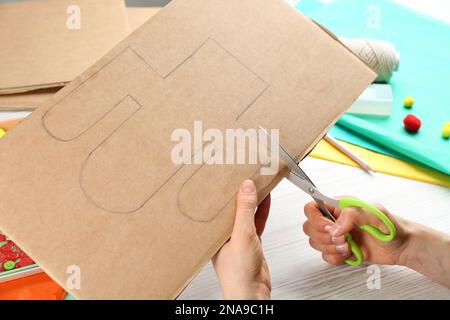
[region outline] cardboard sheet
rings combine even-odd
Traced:
[[[83,71],[97,61],[127,35],[129,31],[128,21],[123,0],[37,0],[24,2],[0,4],[0,41],[2,49],[0,51],[0,94],[24,92],[42,88],[59,87],[72,80]]]
[[[37,90],[25,93],[20,93],[4,95],[0,95],[0,111],[17,111],[34,110],[40,105],[56,93],[60,88],[51,88],[45,89]]]
[[[44,270],[77,298],[88,299],[111,298],[160,299],[175,298],[229,237],[234,220],[236,195],[239,183],[248,178],[254,179],[261,201],[288,172],[282,165],[276,175],[260,175],[260,165],[176,165],[171,160],[171,150],[177,144],[171,141],[171,133],[180,128],[189,130],[193,136],[194,121],[202,121],[204,128],[256,130],[257,126],[280,129],[280,140],[297,159],[302,159],[371,82],[376,78],[375,73],[318,26],[282,0],[266,0],[263,7],[260,0],[174,0],[106,56],[64,88],[0,141],[0,195],[0,227],[32,257]],[[81,271],[81,290],[67,286],[69,266],[78,266]],[[193,156],[202,150],[202,145],[193,147]]]

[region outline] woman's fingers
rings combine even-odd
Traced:
[[[332,265],[342,265],[344,262],[348,257],[344,257],[343,255],[339,254],[328,254],[322,253],[322,256],[323,260]]]
[[[321,231],[317,229],[309,220],[304,223],[303,228],[304,233],[311,239],[315,241],[324,245],[329,245],[333,244],[332,237],[328,232]]]
[[[261,237],[264,231],[269,214],[271,202],[271,195],[269,194],[261,203],[258,207],[255,216],[255,224],[258,236]]]
[[[343,210],[340,214],[336,222],[330,231],[331,235],[336,237],[344,235],[350,232],[357,226],[363,225],[372,224],[377,222],[371,214],[362,208],[351,207]]]
[[[346,257],[350,254],[350,250],[349,245],[345,242],[344,244],[336,245],[335,244],[327,245],[320,242],[313,240],[315,239],[310,239],[309,242],[312,248],[325,254],[342,255],[340,256]]]
[[[335,224],[332,221],[326,218],[321,214],[320,210],[315,202],[311,202],[306,204],[304,210],[306,216],[308,220],[304,223],[303,228],[304,232],[311,238],[315,239],[316,241],[321,242],[325,244],[342,244],[346,241],[344,236],[337,237],[333,237],[329,234]]]
[[[256,188],[254,182],[250,180],[246,180],[241,184],[237,198],[237,206],[235,222],[232,236],[244,235],[250,237],[254,234],[256,234],[255,219],[255,212],[257,205],[257,195]]]
[[[308,220],[315,229],[322,232],[326,232],[329,227],[333,226],[334,222],[324,217],[321,212],[319,208],[315,202],[311,202],[307,204],[306,204],[304,208],[304,212]]]
[[[350,249],[345,239],[345,235],[339,236],[332,236],[330,233],[334,226],[333,222],[323,216],[319,208],[315,202],[310,202],[305,207],[305,214],[308,219],[303,226],[303,230],[310,239],[310,245],[315,249],[327,255],[338,255],[341,257],[347,257],[350,253]],[[336,211],[332,207],[327,208],[332,212]]]

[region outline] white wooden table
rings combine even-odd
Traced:
[[[312,200],[288,181],[284,180],[272,193],[272,206],[266,231],[263,237],[264,250],[270,269],[273,288],[273,299],[450,299],[450,291],[419,274],[403,267],[393,266],[381,266],[381,278],[380,289],[369,290],[367,284],[368,279],[371,274],[367,273],[367,265],[357,268],[347,266],[337,267],[330,266],[323,262],[320,254],[309,247],[308,240],[301,227],[304,221],[303,206],[307,202]],[[395,214],[421,223],[450,234],[450,189],[382,174],[370,176],[360,169],[311,158],[303,160],[302,166],[309,176],[324,193],[331,195],[349,194],[369,201],[381,203]],[[179,299],[221,299],[222,297],[212,265],[208,264],[181,295]]]

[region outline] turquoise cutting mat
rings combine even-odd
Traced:
[[[450,25],[412,10],[388,0],[334,0],[327,4],[321,4],[315,0],[302,0],[296,8],[326,27],[340,37],[357,38],[370,38],[386,40],[394,44],[401,55],[400,70],[396,72],[391,82],[394,93],[394,111],[391,117],[384,119],[367,118],[345,115],[330,133],[337,138],[381,153],[428,166],[450,175],[450,141],[443,138],[441,133],[445,122],[450,120]],[[423,121],[423,126],[418,134],[412,135],[404,131],[403,118],[410,113],[417,115]],[[408,95],[413,96],[416,102],[412,110],[403,107],[403,99]],[[368,25],[369,18],[379,13],[379,28],[373,28],[373,23]]]

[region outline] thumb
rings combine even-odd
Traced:
[[[248,234],[256,233],[255,220],[255,213],[257,205],[257,197],[256,186],[252,180],[245,180],[241,185],[238,193],[237,200],[237,208],[234,228],[233,230],[233,234],[237,234],[241,233]]]
[[[336,222],[329,231],[333,237],[339,237],[344,235],[352,231],[352,229],[356,226],[367,224],[369,223],[367,214],[365,213],[363,209],[359,208],[351,207],[352,208],[347,208],[342,211],[339,216]]]

